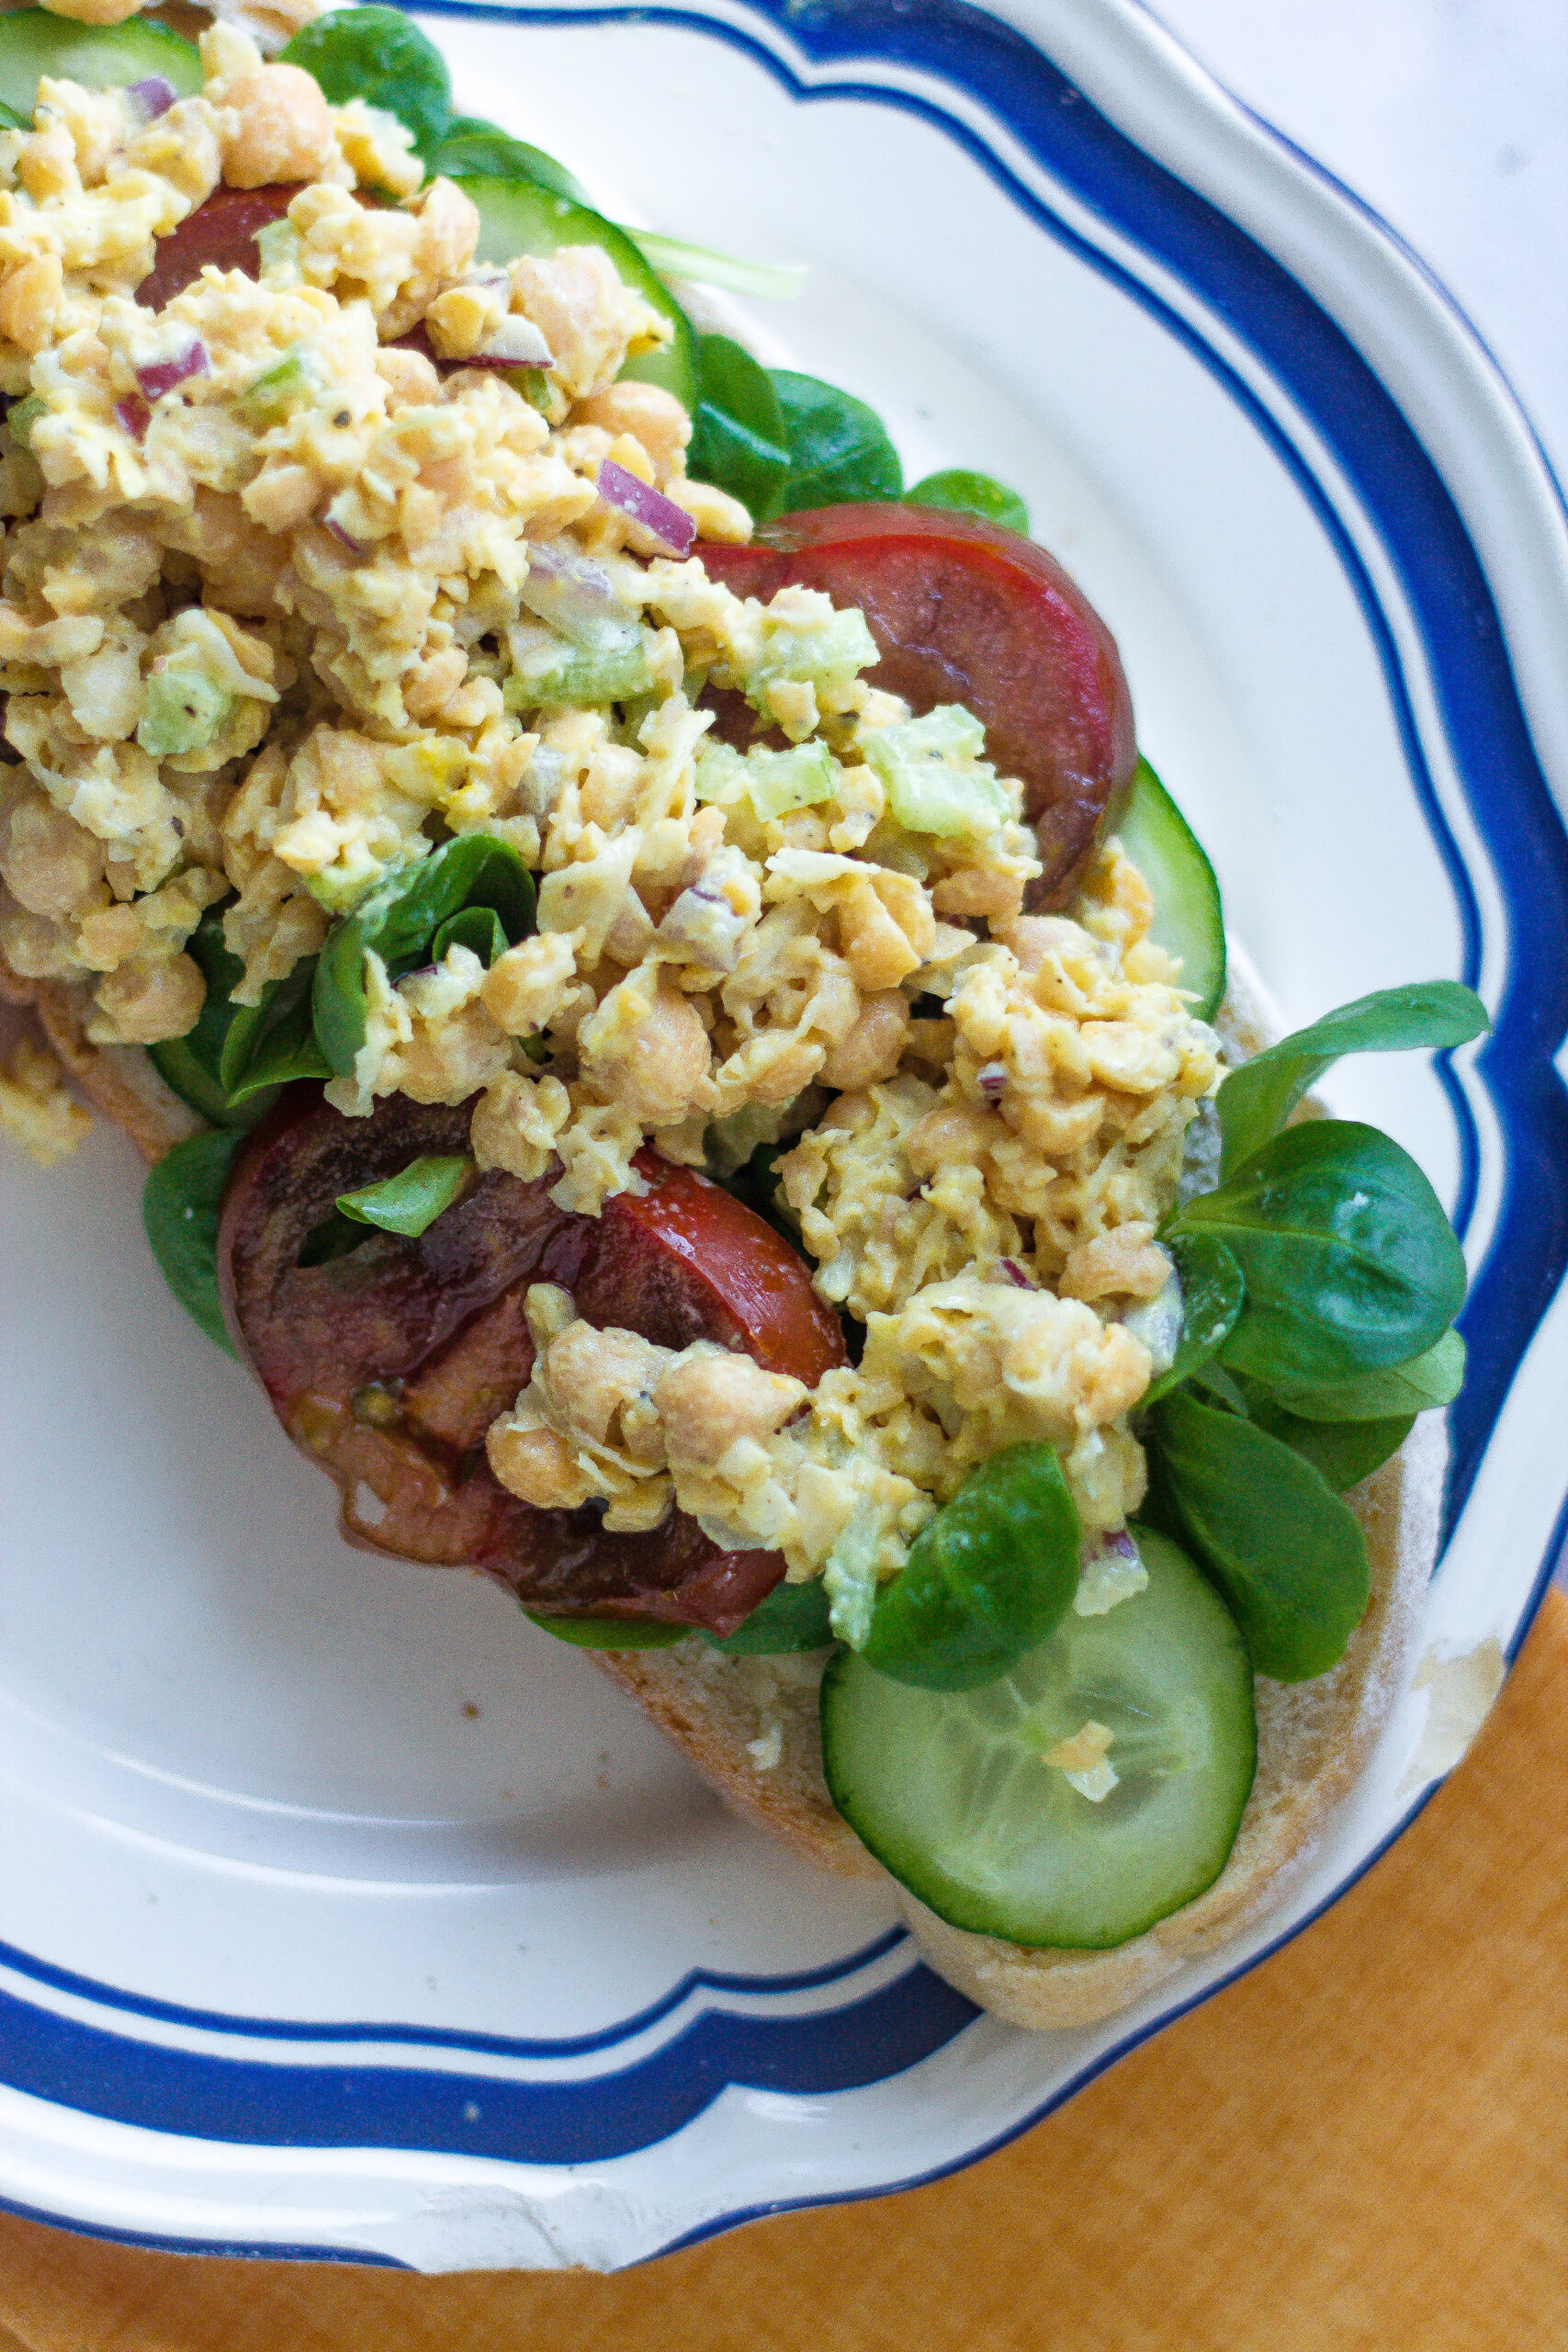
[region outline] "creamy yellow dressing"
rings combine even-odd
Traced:
[[[352,1117],[392,1093],[475,1107],[472,1151],[589,1216],[629,1188],[639,1148],[723,1175],[770,1141],[823,1299],[865,1323],[863,1359],[807,1390],[711,1348],[670,1352],[581,1325],[565,1294],[535,1291],[536,1375],[490,1436],[495,1474],[540,1506],[602,1499],[611,1527],[649,1527],[678,1504],[726,1544],[783,1549],[794,1577],[824,1574],[851,1618],[973,1464],[1020,1438],[1055,1443],[1088,1532],[1118,1529],[1143,1497],[1144,1460],[1125,1421],[1150,1380],[1150,1351],[1125,1321],[1170,1278],[1152,1234],[1175,1189],[1188,1122],[1219,1080],[1214,1036],[1187,1011],[1176,966],[1150,942],[1149,890],[1113,841],[1099,851],[1067,911],[1021,914],[1038,865],[1016,782],[994,775],[976,722],[956,707],[920,719],[863,679],[877,652],[862,618],[800,587],[760,605],[671,556],[595,487],[606,459],[664,493],[712,540],[749,537],[745,510],[684,471],[692,422],[671,393],[619,376],[668,329],[593,247],[480,267],[475,208],[450,181],[422,188],[407,133],[361,104],[332,109],[222,25],[203,40],[204,91],[147,126],[122,96],[44,83],[34,131],[0,134],[0,386],[18,403],[0,438],[0,679],[12,764],[0,775],[0,952],[14,977],[73,989],[96,1044],[152,1044],[190,1031],[205,986],[186,945],[206,910],[220,907],[246,1004],[294,969],[367,890],[452,835],[482,831],[514,845],[538,879],[538,931],[488,968],[465,946],[395,985],[372,955],[365,1047],[328,1097]],[[264,241],[261,282],[210,269],[158,313],[133,300],[164,236],[218,185],[262,186],[284,150],[310,176]],[[547,353],[536,403],[492,367],[446,373],[399,340],[418,330],[446,362],[505,346]],[[29,1067],[2,1098],[9,1125],[59,1150],[74,1136]],[[743,754],[714,741],[706,686],[744,695],[776,742]]]

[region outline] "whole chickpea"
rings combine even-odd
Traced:
[[[867,997],[850,1034],[828,1056],[818,1074],[822,1084],[840,1091],[858,1091],[893,1076],[903,1053],[909,1024],[908,1004],[900,990],[891,989]]]
[[[613,1328],[601,1330],[579,1319],[552,1340],[546,1351],[543,1368],[551,1396],[574,1430],[599,1444],[606,1443],[615,1416],[655,1383],[667,1359],[664,1351],[632,1331]]]
[[[55,917],[73,916],[93,903],[104,876],[105,856],[102,843],[39,793],[29,792],[11,808],[8,826],[0,826],[0,872],[19,904],[36,914]]]
[[[648,1129],[675,1125],[708,1093],[709,1039],[692,1000],[667,983],[661,983],[648,1012],[639,1019],[627,1020],[616,1000],[636,983],[629,980],[609,993],[599,1012],[580,1032],[580,1048],[600,1083]]]
[[[630,435],[639,443],[652,463],[660,485],[684,469],[684,453],[692,434],[692,421],[682,402],[670,391],[653,384],[629,380],[617,382],[579,404],[575,413],[580,422],[600,427],[613,435]]]
[[[808,1393],[800,1380],[766,1372],[747,1356],[701,1346],[676,1359],[660,1379],[653,1394],[671,1457],[703,1465],[716,1464],[739,1439],[764,1442],[805,1401]]]
[[[168,960],[154,963],[136,958],[122,964],[100,982],[95,996],[100,1012],[113,1026],[114,1037],[106,1041],[89,1031],[93,1042],[149,1044],[186,1035],[196,1023],[206,998],[206,982],[193,959],[183,953]]]
[[[95,27],[108,27],[118,25],[135,13],[143,4],[143,0],[41,0],[41,5],[55,16]]]
[[[980,1111],[962,1102],[943,1102],[915,1125],[904,1139],[905,1155],[915,1176],[927,1177],[944,1165],[979,1162],[995,1145],[1007,1140],[1008,1129],[995,1113]]]
[[[223,142],[223,176],[227,185],[243,188],[314,179],[337,153],[327,103],[313,77],[300,67],[273,62],[242,77],[227,90],[227,105],[237,119]]]

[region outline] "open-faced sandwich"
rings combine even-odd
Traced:
[[[1210,863],[1145,763],[1112,639],[998,483],[963,472],[905,488],[887,435],[859,401],[694,328],[663,275],[746,270],[605,221],[553,159],[450,111],[440,58],[398,12],[364,8],[307,25],[276,63],[227,22],[191,45],[139,18],[96,33],[33,10],[0,20],[0,426],[3,968],[15,1029],[0,1110],[44,1157],[82,1125],[62,1071],[142,1146],[151,1247],[198,1323],[253,1365],[288,1434],[339,1484],[350,1538],[401,1558],[488,1573],[545,1628],[590,1647],[741,1811],[832,1869],[888,1873],[933,1966],[1004,2017],[1044,2026],[1102,2016],[1278,1901],[1382,1720],[1434,1544],[1442,1442],[1412,1433],[1461,1380],[1463,1260],[1427,1178],[1386,1135],[1320,1115],[1308,1091],[1340,1053],[1456,1045],[1485,1022],[1469,990],[1439,981],[1364,998],[1281,1043],[1232,972]]]

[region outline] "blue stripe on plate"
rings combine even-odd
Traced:
[[[611,2027],[593,2033],[558,2038],[527,2038],[362,2020],[340,2022],[241,2017],[134,1995],[0,1943],[0,1966],[74,1998],[151,2020],[220,2034],[277,2041],[404,2044],[513,2060],[558,2060],[611,2050],[649,2030],[698,1991],[785,1998],[793,1994],[824,1988],[863,1971],[907,1939],[907,1929],[896,1926],[857,1951],[810,1970],[761,1976],[702,1969],[692,1970],[657,2001]]]
[[[664,2140],[701,2112],[728,2086],[812,2095],[858,2087],[902,2072],[944,2046],[977,2016],[972,2004],[919,1962],[897,1981],[834,2010],[783,2018],[705,2011],[654,2054],[607,2077],[539,2084],[442,2070],[243,2060],[128,2039],[0,1994],[0,2040],[9,2085],[39,2099],[121,2123],[215,2142],[280,2147],[396,2147],[550,2165],[613,2158]]]
[[[1440,476],[1385,389],[1334,322],[1248,234],[1132,144],[1020,35],[953,0],[840,0],[829,10],[761,0],[749,11],[818,62],[897,65],[941,79],[983,103],[1062,185],[1192,289],[1289,393],[1331,450],[1387,549],[1418,627],[1467,798],[1493,859],[1513,926],[1512,957],[1496,1030],[1478,1059],[1506,1142],[1506,1167],[1495,1238],[1465,1314],[1472,1372],[1455,1417],[1454,1510],[1468,1493],[1517,1364],[1568,1264],[1568,1201],[1556,1178],[1568,1159],[1568,1102],[1551,1059],[1568,1023],[1568,972],[1557,946],[1568,929],[1568,841],[1529,742],[1494,603],[1477,556]],[[527,2085],[398,2068],[264,2064],[132,2041],[15,2001],[7,2011],[7,2070],[20,2066],[36,2095],[96,2114],[211,2138],[301,2145],[382,2144],[547,2161],[599,2158],[657,2141],[735,2081],[807,2093],[852,2088],[911,2065],[961,2032],[976,2012],[921,1966],[837,2012],[761,2019],[706,2012],[649,2060],[589,2083]],[[427,0],[421,15],[495,16],[516,23],[654,21],[680,25],[745,50],[802,100],[850,96],[920,114],[960,141],[1029,215],[1179,335],[1238,401],[1310,498],[1353,583],[1382,663],[1419,803],[1453,887],[1472,975],[1479,944],[1476,906],[1422,762],[1390,628],[1347,536],[1303,458],[1222,358],[1145,288],[1055,218],[971,131],[926,97],[863,82],[807,88],[761,37],[682,7],[486,8],[468,0]],[[1448,1084],[1465,1159],[1461,1214],[1474,1197],[1476,1139],[1452,1074]],[[483,2039],[377,2027],[377,2039],[483,2048]],[[338,2028],[294,2028],[301,2040],[338,2038]],[[164,2007],[114,1995],[128,2008],[167,2017]]]

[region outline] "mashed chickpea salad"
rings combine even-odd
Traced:
[[[340,1484],[349,1532],[399,1556],[486,1568],[554,1632],[611,1649],[702,1640],[735,1656],[836,1648],[822,1702],[829,1787],[860,1836],[945,1917],[1035,1943],[1117,1943],[1201,1890],[1223,1866],[1253,1777],[1252,1675],[1315,1676],[1338,1659],[1367,1602],[1366,1544],[1344,1496],[1459,1385],[1463,1265],[1427,1180],[1376,1129],[1292,1114],[1337,1053],[1457,1044],[1484,1022],[1470,992],[1441,981],[1363,999],[1229,1073],[1218,1034],[1224,936],[1210,865],[1134,744],[1115,646],[1000,483],[956,469],[908,490],[885,428],[857,399],[691,325],[694,278],[773,291],[779,274],[612,224],[553,158],[452,110],[441,58],[396,10],[226,14],[193,46],[161,23],[85,4],[0,18],[0,974],[16,1016],[0,1118],[44,1162],[73,1148],[88,1124],[65,1072],[158,1123],[145,1225],[168,1280],[211,1336],[249,1358],[287,1430]]]

